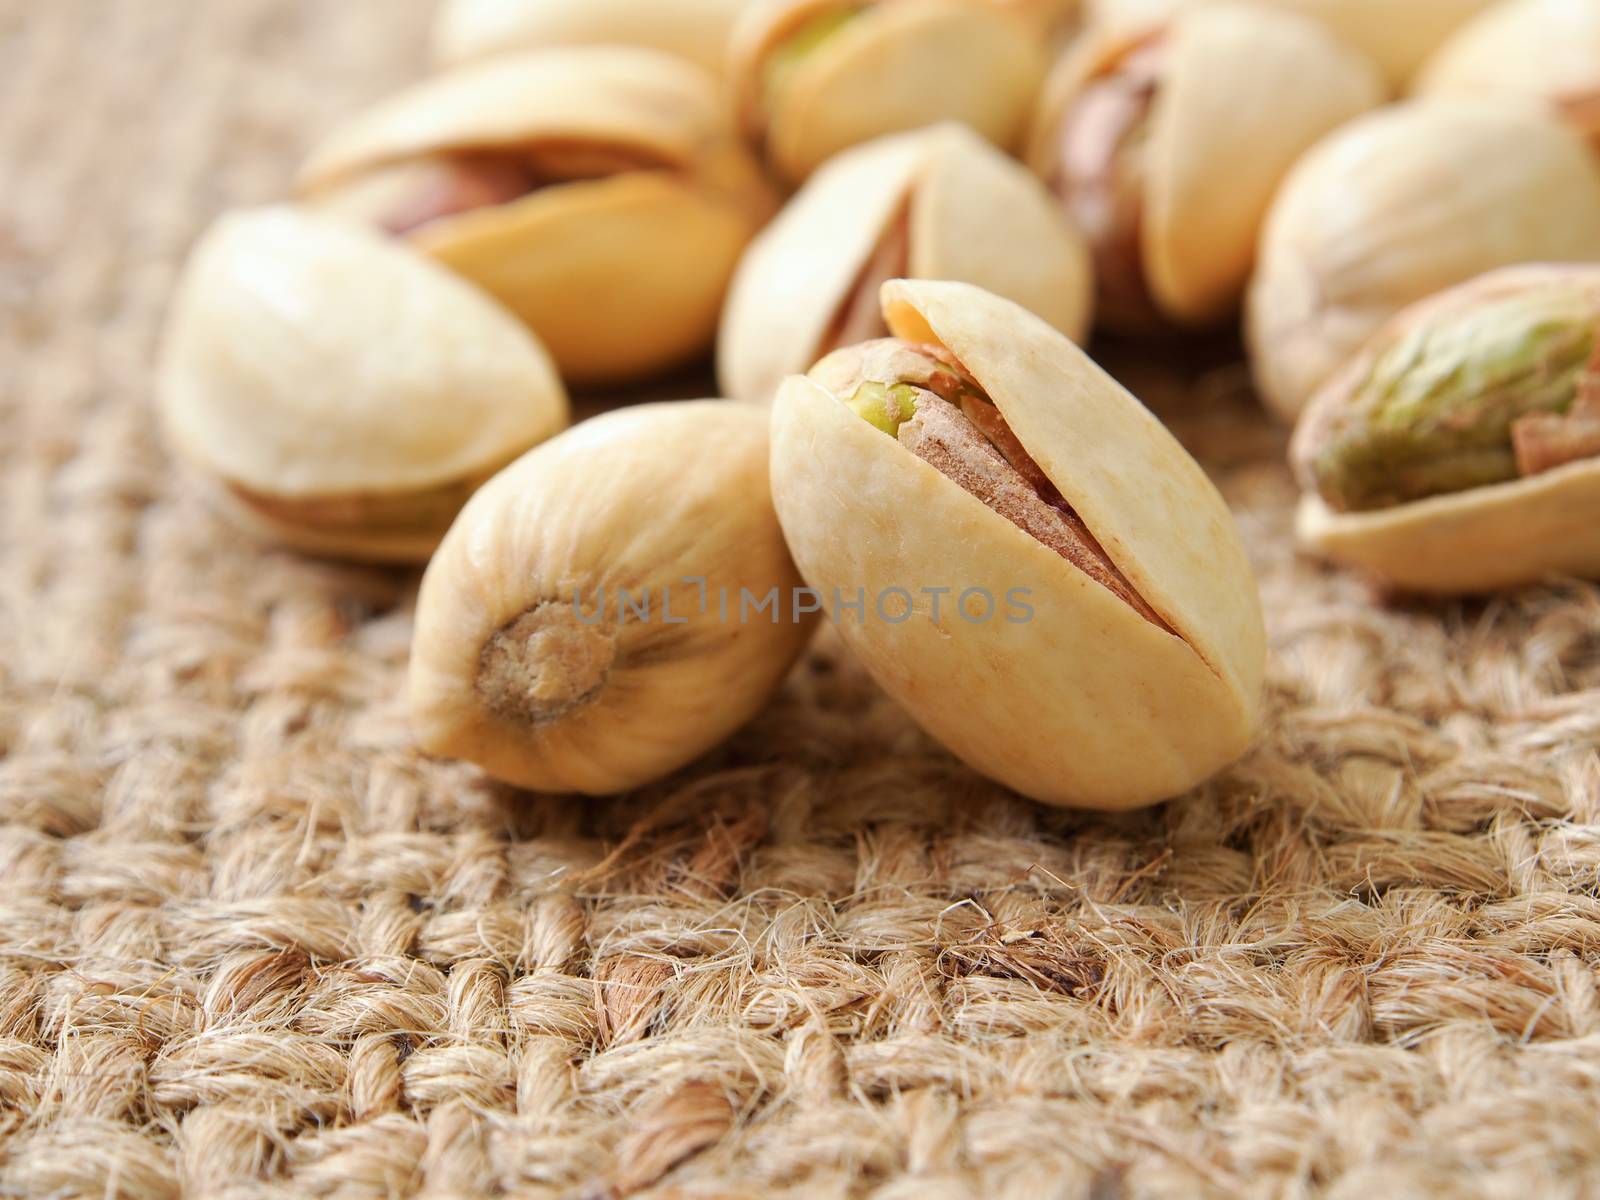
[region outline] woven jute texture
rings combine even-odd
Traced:
[[[261,550],[220,523],[164,453],[152,419],[151,357],[176,266],[201,227],[225,205],[273,199],[325,123],[421,71],[426,10],[420,0],[0,0],[0,1194],[110,1197],[361,1195],[1078,1197],[1283,1195],[1556,1197],[1600,1194],[1600,591],[1576,584],[1467,605],[1378,606],[1362,586],[1294,559],[1282,448],[1226,365],[1160,408],[1225,487],[1261,570],[1274,647],[1269,726],[1251,756],[1198,793],[1148,812],[1112,819],[1040,809],[972,776],[918,733],[826,635],[770,709],[722,752],[649,792],[602,803],[525,796],[413,751],[399,698],[417,574],[343,568]],[[1180,368],[1148,360],[1127,373],[1142,394],[1171,397]]]

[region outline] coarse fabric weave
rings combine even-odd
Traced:
[[[1600,590],[1572,584],[1474,604],[1381,607],[1361,584],[1295,560],[1282,438],[1259,417],[1234,368],[1189,370],[1147,350],[1125,371],[1222,482],[1261,572],[1273,647],[1269,727],[1249,758],[1192,796],[1145,813],[1109,818],[1038,808],[974,777],[923,737],[826,635],[769,710],[721,752],[655,789],[610,802],[528,797],[414,752],[400,699],[417,573],[345,568],[262,550],[218,520],[163,450],[153,419],[151,362],[177,265],[199,231],[223,207],[281,196],[298,157],[331,120],[420,73],[428,12],[421,0],[0,0],[0,1195],[139,1198],[337,1195],[1066,1197],[1283,1195],[1572,1197],[1600,1194]]]

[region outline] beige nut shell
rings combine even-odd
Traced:
[[[746,243],[771,211],[772,197],[735,135],[716,88],[701,70],[663,53],[628,47],[571,47],[494,58],[427,81],[375,107],[335,132],[313,153],[301,175],[301,191],[311,200],[336,201],[341,185],[387,166],[433,155],[516,147],[544,141],[588,142],[637,151],[665,167],[543,189],[518,200],[437,220],[410,235],[416,246],[484,288],[537,332],[568,380],[585,385],[624,382],[664,371],[700,354],[710,346],[728,280]]]
[[[360,226],[285,207],[237,213],[220,219],[195,250],[176,294],[164,345],[160,393],[165,428],[180,453],[226,483],[287,501],[416,493],[488,474],[567,424],[567,397],[544,350],[523,327],[481,293],[424,258]],[[439,537],[397,535],[346,543],[309,529],[279,528],[274,533],[308,549],[383,559],[424,559]]]
[[[1589,125],[1585,132],[1600,133],[1596,111],[1600,106],[1600,4],[1592,0],[1508,0],[1489,9],[1461,28],[1424,66],[1414,88],[1421,95],[1478,95],[1534,98],[1548,101],[1560,108],[1583,106]]]
[[[1001,148],[1010,149],[1019,140],[1045,66],[1045,44],[1026,15],[974,0],[879,0],[795,66],[776,112],[761,113],[762,70],[770,51],[811,17],[839,5],[838,0],[756,0],[733,28],[729,65],[747,135],[760,144],[775,172],[796,186],[833,155],[873,138],[950,120],[962,122]]]
[[[1339,513],[1312,492],[1301,500],[1296,530],[1303,550],[1360,570],[1390,585],[1413,592],[1451,594],[1493,591],[1565,576],[1600,578],[1600,460],[1582,460],[1540,475],[1367,512]],[[1534,264],[1495,271],[1409,307],[1389,322],[1358,356],[1321,391],[1303,415],[1295,435],[1293,456],[1298,465],[1313,456],[1327,428],[1361,382],[1370,376],[1376,357],[1416,326],[1491,298],[1541,286],[1581,287],[1600,305],[1600,267]]]
[[[781,521],[803,576],[823,593],[867,591],[869,617],[840,614],[841,632],[881,685],[935,737],[977,770],[1045,803],[1120,810],[1159,801],[1194,786],[1245,751],[1258,721],[1266,645],[1256,584],[1231,514],[1201,469],[1143,406],[1101,372],[1075,344],[1019,306],[959,282],[893,281],[882,289],[886,318],[896,336],[947,348],[985,389],[1024,446],[1073,506],[1129,581],[1181,637],[1167,632],[854,414],[808,377],[785,382],[773,411],[773,490]],[[969,623],[952,612],[960,590],[984,588],[1003,606],[1010,589],[1029,588],[1032,621]],[[872,614],[873,598],[895,587],[918,593],[912,618],[897,624]],[[936,622],[925,588],[953,587]],[[886,611],[899,616],[904,601],[890,600]]]
[[[1499,267],[1533,261],[1592,261],[1600,259],[1600,169],[1579,136],[1526,105],[1437,100],[1396,105],[1362,117],[1324,140],[1301,161],[1283,185],[1264,227],[1260,255],[1248,298],[1247,332],[1257,384],[1270,409],[1286,420],[1294,420],[1313,394],[1397,311],[1426,296]]]
[[[717,74],[723,69],[730,30],[748,0],[446,0],[439,10],[433,33],[434,58],[447,67],[498,54],[558,45],[626,44],[669,52]]]
[[[1209,324],[1236,310],[1253,264],[1258,233],[1277,186],[1298,157],[1322,136],[1383,100],[1383,83],[1371,63],[1310,19],[1253,5],[1222,3],[1179,14],[1158,30],[1165,45],[1165,73],[1151,112],[1144,160],[1145,187],[1141,234],[1146,283],[1161,312],[1180,324]],[[1137,33],[1113,30],[1096,34],[1064,59],[1047,86],[1031,139],[1030,162],[1045,179],[1056,175],[1062,117],[1092,79],[1105,71],[1148,28]]]
[[[749,248],[740,264],[725,307],[718,347],[719,376],[725,395],[769,403],[784,377],[808,370],[821,354],[823,340],[880,242],[903,215],[907,222],[911,277],[963,280],[1015,300],[1079,342],[1087,333],[1092,302],[1092,270],[1085,242],[1036,178],[964,127],[950,123],[929,130],[885,137],[847,151],[825,165]]]
[[[539,791],[609,794],[652,782],[711,749],[752,716],[781,681],[812,633],[812,620],[792,621],[792,591],[800,585],[772,508],[768,480],[768,419],[762,410],[716,400],[631,407],[588,421],[519,460],[489,483],[468,503],[426,573],[419,597],[408,697],[417,739],[429,752],[470,759],[501,780]],[[614,623],[593,635],[610,660],[590,698],[556,719],[531,724],[490,706],[476,682],[489,640],[524,614],[547,603],[569,633],[574,588],[590,616],[603,587],[607,614],[615,615],[618,587],[653,598],[652,619]],[[764,615],[740,621],[740,588],[759,598],[775,587],[786,610],[777,624]],[[530,687],[567,686],[553,651],[529,670]],[[703,577],[708,601],[703,611],[686,577]],[[719,590],[730,588],[730,617],[720,614]],[[673,624],[661,610],[663,590],[670,587]]]

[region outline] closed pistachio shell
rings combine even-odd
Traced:
[[[1600,278],[1598,266],[1530,265],[1495,271],[1413,306],[1393,318],[1317,396],[1296,431],[1292,457],[1308,492],[1299,512],[1298,533],[1304,549],[1406,590],[1437,593],[1479,592],[1531,583],[1558,575],[1600,577]]]
[[[196,249],[177,292],[164,345],[160,397],[166,431],[179,452],[210,475],[236,515],[279,540],[315,552],[374,560],[425,561],[474,487],[523,451],[558,432],[568,421],[567,399],[546,353],[522,326],[475,289],[429,261],[361,227],[287,207],[238,213],[221,220]]]
[[[1496,0],[1260,0],[1265,4],[1316,18],[1349,45],[1367,54],[1379,66],[1391,90],[1402,90],[1424,61],[1464,24]],[[1087,15],[1091,23],[1125,27],[1165,18],[1177,10],[1200,6],[1212,0],[1088,0]]]
[[[1104,173],[1135,171],[1137,263],[1119,245],[1107,245],[1101,261],[1105,273],[1138,271],[1143,277],[1120,286],[1144,289],[1160,316],[1180,324],[1210,324],[1235,312],[1248,279],[1260,226],[1278,185],[1300,155],[1325,134],[1383,100],[1383,85],[1373,65],[1314,21],[1295,14],[1232,3],[1202,6],[1135,34],[1116,31],[1099,32],[1066,57],[1049,84],[1035,122],[1030,158],[1037,173],[1054,182],[1071,212],[1082,202],[1073,175],[1062,170],[1063,147],[1086,98],[1138,47],[1153,46],[1157,80],[1138,135],[1111,153],[1138,155],[1137,164],[1104,163]],[[1101,188],[1097,183],[1089,203],[1100,204]]]
[[[928,130],[889,136],[842,153],[823,167],[747,250],[729,294],[719,340],[719,374],[726,395],[768,403],[784,377],[803,371],[842,341],[859,341],[883,332],[876,291],[885,278],[901,276],[964,280],[1015,300],[1078,341],[1086,335],[1093,290],[1087,247],[1037,179],[963,126],[948,124]],[[850,331],[852,313],[863,312],[870,329]]]
[[[1018,140],[1044,68],[1043,40],[1029,19],[998,4],[964,0],[756,0],[734,27],[729,65],[747,135],[762,148],[777,175],[796,185],[833,155],[863,141],[947,120],[961,121],[1004,149]]]
[[[489,482],[468,504],[428,568],[419,594],[408,699],[416,736],[426,751],[471,760],[499,779],[538,791],[608,794],[644,785],[686,764],[721,742],[761,707],[802,651],[815,622],[793,614],[799,581],[772,508],[767,468],[769,438],[767,414],[749,406],[707,401],[631,407],[588,421],[524,457]],[[749,607],[775,591],[778,606],[759,613]]]
[[[883,288],[884,313],[891,332],[922,355],[944,356],[983,390],[1013,437],[1086,530],[1077,540],[1097,548],[1101,561],[1094,569],[1057,551],[904,444],[875,414],[837,390],[840,361],[875,349],[847,350],[783,385],[773,411],[773,490],[785,534],[807,583],[828,596],[844,637],[882,686],[932,734],[972,767],[1043,803],[1112,809],[1148,804],[1188,789],[1245,751],[1257,723],[1266,649],[1259,600],[1245,552],[1226,506],[1198,466],[1149,412],[1094,365],[1068,338],[1011,302],[959,282],[893,281]],[[839,594],[864,601],[861,615],[842,609]]]
[[[731,27],[747,0],[481,0],[446,0],[438,13],[433,38],[435,61],[451,66],[496,54],[560,45],[624,44],[652,48],[677,55],[714,73],[722,72]]]
[[[1271,409],[1286,420],[1295,418],[1316,390],[1350,359],[1385,321],[1410,303],[1498,267],[1532,261],[1592,261],[1600,258],[1600,170],[1580,137],[1526,106],[1438,100],[1397,105],[1360,118],[1323,141],[1297,165],[1279,193],[1266,222],[1248,303],[1247,331],[1258,388]]]
[[[1414,88],[1420,95],[1474,95],[1543,100],[1589,135],[1600,134],[1600,4],[1590,0],[1508,0],[1487,10],[1459,30],[1424,66]]]
[[[703,72],[666,54],[629,47],[573,47],[506,56],[461,68],[394,97],[334,132],[309,160],[301,176],[302,193],[312,202],[386,225],[487,291],[536,331],[567,378],[580,384],[617,383],[659,373],[703,353],[711,343],[727,282],[747,241],[770,213],[771,195],[734,134],[715,88]],[[415,212],[420,204],[422,215],[386,221],[385,214]]]

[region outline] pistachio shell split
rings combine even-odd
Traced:
[[[1474,592],[1529,583],[1558,574],[1600,576],[1600,267],[1528,266],[1494,272],[1414,306],[1392,320],[1310,405],[1296,433],[1292,457],[1308,493],[1300,513],[1300,538],[1307,549],[1412,591]]]
[[[1138,327],[1156,323],[1209,324],[1235,311],[1250,274],[1259,228],[1280,181],[1303,151],[1332,129],[1382,101],[1383,85],[1371,64],[1311,19],[1254,5],[1218,4],[1198,7],[1138,32],[1108,31],[1092,34],[1065,58],[1047,86],[1030,141],[1030,163],[1052,186],[1094,246],[1103,318],[1112,325]]]
[[[1036,178],[962,126],[950,125],[883,138],[840,154],[813,177],[747,251],[730,290],[719,340],[719,375],[726,395],[769,403],[784,377],[801,372],[833,349],[884,334],[877,290],[889,277],[960,279],[1013,299],[1079,341],[1087,334],[1093,288],[1085,243]]]
[[[491,481],[468,504],[428,568],[419,597],[408,696],[416,737],[427,751],[472,760],[498,779],[539,791],[609,794],[657,780],[714,747],[758,711],[800,654],[815,624],[796,600],[799,582],[773,511],[768,480],[768,419],[759,409],[717,401],[634,406],[588,421],[519,460]]]
[[[1398,105],[1360,118],[1323,141],[1295,168],[1280,191],[1264,228],[1259,262],[1250,288],[1247,331],[1258,387],[1271,410],[1293,420],[1318,388],[1354,356],[1384,322],[1410,303],[1499,267],[1534,261],[1592,261],[1600,259],[1600,170],[1580,136],[1524,106],[1439,100]]]
[[[770,213],[772,197],[734,134],[714,85],[701,70],[663,53],[628,47],[572,47],[494,58],[425,82],[358,117],[331,135],[303,168],[301,191],[314,204],[368,221],[403,238],[489,292],[536,331],[569,381],[586,385],[622,382],[656,374],[689,360],[709,348],[728,280],[747,241]]]
[[[440,8],[433,34],[434,58],[447,67],[499,54],[564,45],[632,45],[665,51],[720,75],[724,65],[728,40],[734,21],[750,0],[481,0],[447,0]]]
[[[566,396],[545,351],[520,324],[472,287],[423,258],[359,226],[284,207],[234,214],[219,222],[196,249],[177,292],[163,351],[160,398],[166,431],[179,452],[217,482],[217,495],[237,518],[278,541],[318,553],[384,561],[425,561],[476,486],[531,446],[558,432],[569,419]]]
[[[1459,30],[1425,65],[1415,84],[1418,95],[1466,95],[1534,99],[1550,104],[1554,111],[1591,137],[1600,136],[1600,5],[1590,0],[1507,0],[1487,10]]]
[[[1019,306],[964,283],[893,280],[881,293],[891,340],[845,348],[782,386],[773,411],[772,493],[800,572],[825,597],[843,635],[882,686],[932,734],[974,768],[1046,804],[1118,809],[1147,804],[1188,790],[1244,751],[1258,722],[1265,653],[1261,608],[1247,558],[1228,509],[1202,471],[1152,415],[1097,368],[1070,340]]]
[[[1020,136],[1044,66],[1044,43],[1031,18],[1002,4],[974,0],[757,0],[734,27],[729,70],[736,89],[743,129],[780,177],[797,185],[834,154],[876,137],[950,120],[965,123],[999,147],[1010,148]]]

